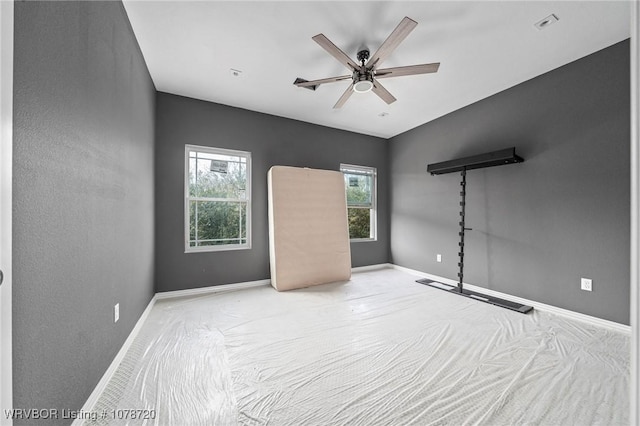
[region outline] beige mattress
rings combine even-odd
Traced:
[[[351,262],[344,178],[342,173],[335,171],[279,166],[273,166],[268,173],[269,230],[271,281],[273,287],[279,291],[288,290],[349,279],[351,275]]]

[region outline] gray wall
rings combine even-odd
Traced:
[[[625,41],[390,139],[391,207],[391,254],[393,263],[457,280],[459,173],[431,177],[425,172],[427,164],[514,146],[525,163],[472,171],[468,173],[467,225],[474,229],[466,235],[465,281],[495,290],[625,324],[629,324],[629,175],[630,106],[629,67],[629,42]],[[593,278],[593,293],[580,290],[580,277]],[[436,263],[436,253],[443,253],[443,263]]]
[[[111,362],[153,295],[154,206],[153,181],[154,110],[155,90],[121,2],[73,2],[15,2],[13,248],[13,327],[14,407],[22,408],[80,409]],[[113,324],[113,305],[120,302],[121,319]],[[46,424],[70,424],[71,420],[60,419]]]
[[[269,278],[268,223],[267,218],[267,172],[272,165],[298,166],[334,170],[339,170],[340,162],[376,167],[378,171],[378,241],[351,243],[353,266],[385,263],[389,261],[387,140],[324,127],[250,111],[158,92],[156,116],[156,291],[166,291],[264,279]],[[189,144],[250,151],[252,155],[252,249],[202,253],[184,253],[184,144]]]

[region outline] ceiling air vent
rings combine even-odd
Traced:
[[[534,26],[540,30],[542,30],[546,28],[559,20],[557,16],[554,14],[552,14],[534,24]]]

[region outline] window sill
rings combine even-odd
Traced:
[[[354,239],[350,239],[350,243],[371,242],[376,242],[377,240],[377,238],[352,238]]]
[[[247,250],[251,249],[251,244],[246,245],[230,246],[212,246],[196,247],[192,247],[185,249],[184,253],[187,254],[198,253],[217,252],[228,251]]]

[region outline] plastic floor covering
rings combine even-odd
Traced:
[[[624,425],[629,423],[629,335],[537,311],[527,316],[413,282],[417,277],[394,269],[354,274],[350,281],[279,293],[269,286],[191,297],[158,301],[93,411],[119,414],[120,419],[110,415],[83,424],[178,425],[455,425]],[[147,419],[122,419],[135,409],[148,411]]]

